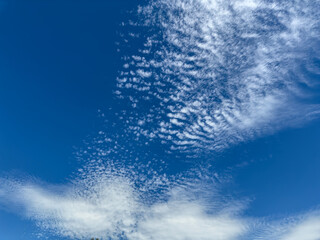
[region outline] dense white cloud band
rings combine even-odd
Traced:
[[[199,191],[200,186],[196,184],[180,184],[172,188],[169,188],[165,198],[156,200],[152,203],[143,201],[143,192],[135,187],[132,180],[117,176],[109,176],[110,178],[92,176],[74,185],[56,187],[28,182],[18,182],[1,178],[0,191],[1,204],[9,206],[24,216],[35,221],[40,229],[52,233],[57,236],[67,237],[79,239],[89,239],[94,236],[104,239],[155,240],[165,239],[172,240],[186,240],[190,239],[209,240],[262,239],[294,240],[298,239],[315,240],[320,239],[320,213],[316,211],[282,220],[269,220],[244,217],[242,211],[247,202],[242,202],[223,199],[215,190],[214,185],[210,186],[213,193],[209,199],[196,194],[195,190]]]
[[[40,228],[51,231],[55,235],[83,239],[89,239],[94,236],[109,239],[130,239],[134,240],[153,239],[220,239],[231,239],[245,232],[245,222],[235,216],[236,210],[205,208],[206,204],[198,199],[190,199],[191,192],[186,193],[181,186],[168,191],[166,200],[157,200],[151,204],[143,201],[141,189],[136,189],[128,179],[113,175],[109,178],[101,177],[83,180],[80,184],[57,188],[47,186],[42,188],[38,184],[25,182],[24,183],[1,179],[0,194],[3,204],[7,204],[16,209],[23,209],[23,215],[35,221]]]

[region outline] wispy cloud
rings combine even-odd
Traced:
[[[319,212],[317,215],[313,214],[304,219],[300,222],[292,227],[290,229],[288,233],[281,237],[281,240],[298,240],[302,239],[307,240],[316,240],[320,238],[320,217]]]
[[[86,188],[78,186],[70,186],[60,187],[55,189],[47,185],[41,185],[34,183],[27,182],[19,183],[11,181],[1,181],[1,195],[2,203],[7,204],[13,209],[23,209],[24,216],[34,221],[40,229],[47,230],[55,235],[84,239],[89,239],[93,236],[108,236],[114,238],[120,230],[125,231],[134,225],[134,215],[138,211],[139,207],[132,188],[125,180],[118,178],[113,178],[111,182],[101,179],[89,188],[89,186],[82,186]]]
[[[252,239],[260,239],[265,240],[269,239],[284,240],[296,240],[301,239],[312,240],[316,240],[320,238],[320,231],[319,227],[320,213],[318,210],[315,210],[310,212],[302,214],[298,214],[293,216],[288,216],[287,218],[267,221],[262,219],[261,222],[254,227],[248,235]]]
[[[216,185],[202,180],[194,183],[184,180],[170,186],[165,193],[150,200],[145,198],[145,186],[138,186],[129,178],[112,175],[108,172],[108,177],[88,175],[86,179],[64,186],[52,186],[34,181],[18,181],[1,179],[0,190],[1,204],[10,207],[24,216],[34,221],[44,234],[50,232],[56,236],[69,237],[81,239],[88,239],[93,236],[102,238],[138,240],[154,239],[183,240],[188,239],[211,240],[260,239],[266,239],[293,240],[297,239],[316,240],[320,238],[320,230],[319,226],[320,218],[319,211],[275,220],[269,219],[246,217],[244,212],[249,202],[236,200],[220,195]]]
[[[243,235],[246,231],[246,222],[231,215],[231,216],[226,213],[208,213],[203,204],[195,202],[188,202],[185,198],[178,201],[169,200],[168,202],[157,204],[151,207],[142,221],[138,225],[137,230],[133,235],[134,239],[165,239],[174,240],[195,239],[206,240],[215,239],[219,240],[236,239],[236,237]]]
[[[107,178],[100,176],[89,176],[76,184],[60,187],[55,187],[34,182],[21,182],[1,179],[0,191],[1,203],[23,212],[24,216],[34,221],[44,231],[49,231],[55,235],[83,239],[88,239],[93,236],[115,239],[126,237],[133,240],[154,239],[204,239],[233,239],[246,231],[245,223],[236,217],[237,209],[226,207],[224,208],[206,204],[200,197],[195,197],[192,192],[192,184],[184,184],[171,188],[160,198],[156,198],[152,201],[143,198],[145,187],[138,188],[133,181],[127,178],[113,175]]]
[[[150,34],[139,40],[144,42],[144,46],[135,55],[125,57],[125,66],[119,77],[117,94],[122,98],[128,98],[132,103],[133,108],[139,108],[140,115],[130,120],[130,127],[138,135],[143,135],[152,139],[156,137],[170,144],[172,149],[189,151],[203,149],[217,150],[251,138],[305,121],[304,117],[320,108],[315,104],[303,104],[301,100],[310,98],[300,85],[312,88],[318,83],[310,74],[319,74],[319,68],[311,62],[317,55],[317,46],[320,32],[318,7],[319,1],[286,1],[234,0],[230,1],[208,0],[159,0],[139,9],[143,23],[131,23],[135,25],[144,26]],[[139,36],[130,34],[139,39]]]
[[[131,22],[131,26],[145,26],[149,35],[143,39],[143,47],[134,55],[124,57],[124,67],[118,79],[117,96],[130,100],[133,111],[125,111],[120,117],[135,136],[145,136],[150,140],[157,139],[170,145],[170,151],[218,150],[239,142],[304,121],[304,117],[314,118],[319,115],[319,107],[306,101],[308,96],[301,86],[306,89],[314,87],[317,83],[308,74],[319,75],[319,69],[311,60],[315,55],[320,32],[319,20],[319,1],[294,0],[289,2],[283,1],[233,0],[228,1],[212,0],[156,0],[138,10],[143,20],[139,23]],[[243,239],[316,240],[320,238],[320,215],[318,211],[297,216],[289,216],[284,219],[265,219],[245,217],[244,210],[248,203],[220,196],[214,184],[205,182],[207,175],[197,184],[195,179],[181,176],[169,177],[150,168],[152,161],[140,166],[131,168],[126,160],[130,157],[132,162],[140,163],[133,153],[138,151],[133,145],[128,149],[130,140],[126,132],[116,136],[116,140],[108,138],[102,132],[96,146],[89,146],[87,150],[95,153],[89,164],[81,170],[75,179],[65,186],[54,186],[36,181],[5,179],[0,179],[0,203],[34,221],[44,231],[48,231],[58,236],[86,239],[93,237],[105,237],[113,239],[146,240],[184,240],[188,239],[207,240],[224,240]],[[123,167],[119,168],[112,164],[113,158],[119,160]],[[133,38],[141,36],[130,33]]]

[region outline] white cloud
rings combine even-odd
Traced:
[[[42,234],[49,232],[56,236],[83,239],[89,239],[93,237],[116,239],[121,239],[125,237],[129,240],[160,240],[164,239],[173,240],[226,240],[255,239],[268,240],[272,239],[283,240],[318,240],[320,236],[320,212],[316,211],[303,215],[291,216],[287,218],[275,220],[270,219],[246,217],[243,212],[247,205],[247,201],[237,201],[221,196],[216,190],[215,185],[207,185],[202,180],[197,183],[183,180],[178,180],[170,187],[159,195],[155,192],[147,192],[148,186],[136,187],[133,179],[123,177],[123,172],[110,175],[104,175],[100,172],[98,176],[87,175],[87,178],[81,180],[77,179],[76,183],[58,187],[33,181],[15,181],[1,178],[0,191],[1,206],[6,206],[35,222],[39,228]]]
[[[318,12],[319,2],[298,0],[288,3],[283,1],[271,4],[267,1],[249,0],[236,1],[202,0],[158,0],[141,9],[147,18],[145,25],[160,27],[162,35],[151,36],[145,39],[145,48],[139,51],[140,56],[127,57],[118,84],[122,91],[115,91],[122,97],[128,97],[134,107],[138,107],[141,101],[152,101],[149,109],[142,104],[141,115],[123,119],[130,122],[129,128],[137,134],[168,141],[173,149],[190,151],[195,148],[217,150],[266,132],[286,126],[308,115],[318,116],[318,106],[304,106],[294,99],[305,95],[297,85],[302,82],[312,87],[314,83],[300,72],[298,63],[307,57],[319,35]],[[240,211],[245,204],[230,200],[225,203],[218,195],[214,197],[195,191],[197,187],[178,177],[169,180],[164,176],[144,176],[129,168],[121,169],[107,169],[100,167],[83,170],[79,177],[66,186],[53,186],[35,181],[20,181],[0,179],[0,203],[35,221],[40,228],[56,235],[82,239],[94,237],[109,237],[116,240],[126,236],[129,240],[194,240],[272,239],[287,240],[316,240],[320,238],[320,216],[317,212],[303,216],[291,216],[291,220],[271,220],[247,218]],[[109,157],[107,152],[97,147],[96,161],[101,161],[101,156]],[[116,142],[113,150],[115,154],[128,149]],[[319,69],[306,62],[306,68],[315,74]],[[126,96],[122,96],[130,90],[135,90]],[[146,172],[153,172],[149,167]]]
[[[138,126],[136,118],[130,121],[129,127],[138,135],[150,136],[150,132],[171,145],[171,149],[190,151],[194,149],[206,149],[217,150],[248,139],[305,121],[303,117],[319,109],[319,105],[303,104],[301,99],[308,99],[307,94],[299,87],[302,83],[312,87],[318,83],[300,68],[308,69],[309,73],[318,74],[319,68],[306,59],[315,58],[320,34],[319,13],[314,9],[319,9],[319,1],[306,1],[302,0],[286,1],[240,0],[225,1],[215,0],[156,0],[140,10],[145,21],[142,25],[158,29],[160,34],[153,34],[143,39],[145,48],[138,51],[147,53],[124,58],[130,63],[130,68],[124,70],[128,76],[126,84],[118,82],[119,88],[128,88],[128,82],[132,83],[128,89],[137,91],[125,92],[121,97],[129,97],[136,107],[142,107],[140,117],[145,118],[154,125]],[[152,105],[150,109],[145,107],[144,101],[150,101]],[[146,77],[140,71],[149,73]]]
[[[164,239],[173,240],[238,240],[242,239],[281,240],[318,240],[320,236],[320,211],[315,211],[302,215],[292,216],[282,219],[276,219],[254,218],[245,216],[244,210],[247,206],[247,201],[237,201],[220,195],[215,184],[210,183],[206,180],[188,180],[176,179],[173,183],[166,182],[167,190],[160,193],[159,190],[164,188],[163,181],[158,178],[161,187],[157,188],[154,181],[149,181],[142,187],[137,179],[143,177],[136,173],[136,179],[131,178],[129,173],[123,170],[105,172],[98,169],[91,169],[89,173],[81,172],[87,176],[73,180],[71,185],[59,186],[54,186],[34,181],[18,181],[7,179],[0,179],[0,204],[10,208],[35,222],[43,234],[50,231],[53,235],[81,239],[89,239],[93,237],[116,239],[121,239],[125,237],[129,240],[160,240]]]
[[[285,234],[284,236],[279,239],[282,240],[302,240],[300,239],[307,240],[319,240],[320,238],[320,214],[319,214],[315,216],[309,216],[305,219],[300,222],[293,227],[290,228],[289,233]]]
[[[150,239],[155,240],[165,239],[172,240],[185,240],[189,239],[210,240],[229,240],[234,239],[246,233],[246,222],[233,216],[230,216],[226,214],[212,214],[206,213],[206,209],[199,203],[191,202],[169,201],[168,202],[154,205],[149,210],[144,219],[138,224],[137,231],[132,235],[133,239],[142,240]]]
[[[210,239],[223,240],[230,240],[246,232],[246,222],[236,217],[237,211],[221,207],[211,208],[203,201],[193,195],[192,190],[188,192],[181,185],[170,190],[166,193],[163,199],[156,198],[152,204],[149,199],[143,201],[143,191],[133,188],[133,183],[128,179],[113,176],[109,178],[101,177],[83,179],[79,184],[60,187],[53,187],[49,185],[1,179],[0,188],[2,203],[15,209],[22,209],[23,215],[32,220],[44,231],[50,231],[55,235],[83,239],[89,239],[93,237],[109,237],[113,239],[120,239],[123,235],[130,240],[159,239],[175,240],[192,239],[206,240]]]
[[[1,181],[0,189],[2,193],[2,201],[15,209],[23,209],[24,216],[36,222],[39,227],[44,230],[48,230],[55,235],[84,239],[89,239],[94,236],[109,236],[115,239],[120,230],[125,232],[130,229],[135,222],[135,215],[139,208],[132,186],[124,179],[118,178],[112,178],[112,182],[106,179],[102,179],[89,186],[72,186],[53,188],[45,184],[27,183],[19,183],[12,181]]]

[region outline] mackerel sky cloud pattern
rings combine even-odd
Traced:
[[[104,239],[125,240],[243,240],[247,239],[276,240],[318,240],[320,236],[320,214],[317,208],[304,213],[278,217],[248,217],[245,212],[250,206],[250,200],[224,196],[221,190],[231,177],[206,171],[207,165],[175,173],[165,161],[173,155],[167,153],[187,153],[186,157],[224,150],[233,145],[255,139],[260,136],[305,123],[318,117],[320,110],[314,89],[319,87],[320,66],[318,66],[320,37],[320,1],[295,0],[291,1],[267,0],[156,0],[137,8],[136,19],[123,24],[123,43],[119,43],[120,51],[124,52],[122,68],[116,81],[115,96],[131,106],[126,109],[121,109],[113,116],[118,123],[109,122],[108,127],[116,128],[115,133],[109,135],[108,129],[102,129],[92,141],[88,140],[86,148],[79,151],[78,156],[84,164],[70,179],[69,183],[57,186],[35,180],[0,178],[0,203],[36,223],[42,233],[48,233],[62,238],[89,239],[94,236]],[[165,157],[149,154],[148,144],[154,141],[167,150]],[[137,42],[142,48],[128,50],[131,41]]]
[[[219,150],[235,143],[245,141],[254,137],[316,117],[319,106],[313,103],[307,90],[319,84],[317,80],[306,77],[307,72],[319,76],[319,68],[312,63],[318,55],[319,24],[318,1],[253,1],[177,0],[171,1],[161,0],[140,8],[139,15],[143,20],[139,23],[151,32],[149,37],[132,34],[130,36],[141,38],[145,45],[134,55],[125,57],[126,62],[118,80],[119,95],[132,101],[133,108],[142,108],[150,102],[151,107],[140,118],[132,120],[131,127],[138,135],[142,134],[150,138],[157,137],[171,144],[171,149],[190,151],[194,149]]]

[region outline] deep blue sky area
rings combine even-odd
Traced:
[[[57,1],[9,1],[2,4],[0,18],[0,46],[1,50],[0,61],[1,84],[0,89],[0,109],[1,113],[0,126],[0,149],[1,171],[9,171],[13,169],[22,170],[49,180],[58,181],[69,174],[72,169],[70,162],[72,158],[73,146],[79,146],[84,138],[98,127],[97,110],[102,107],[106,107],[110,101],[119,65],[115,44],[118,36],[117,31],[126,11],[136,4],[132,1],[125,1]]]
[[[315,121],[300,128],[286,129],[274,135],[262,137],[248,143],[244,143],[227,150],[222,153],[217,161],[217,168],[225,172],[232,173],[233,177],[232,186],[227,190],[235,192],[244,198],[248,197],[252,200],[247,214],[262,217],[268,215],[275,216],[279,216],[303,212],[319,206],[320,198],[319,190],[320,174],[320,152],[319,154],[320,143],[319,139],[320,133],[319,121]]]
[[[76,168],[78,164],[74,155],[75,148],[81,147],[86,137],[100,130],[103,125],[98,116],[98,109],[108,109],[114,101],[113,92],[122,62],[115,43],[119,40],[119,25],[126,20],[127,11],[133,9],[141,2],[136,0],[77,1],[68,0],[46,1],[19,1],[11,0],[0,3],[0,174],[23,174],[36,177],[46,182],[55,183],[64,183]],[[320,179],[320,121],[314,121],[303,126],[285,129],[273,135],[265,136],[227,149],[214,156],[218,172],[232,174],[234,179],[228,190],[240,197],[253,199],[247,213],[250,216],[279,216],[306,211],[315,207],[320,203],[319,185]],[[35,240],[33,224],[7,211],[0,211],[0,239]]]

